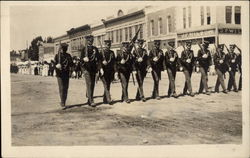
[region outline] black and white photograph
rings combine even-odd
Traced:
[[[1,83],[2,97],[1,101],[3,157],[223,157],[234,157],[245,158],[249,157],[249,1],[92,1],[50,1],[9,2],[1,2]]]

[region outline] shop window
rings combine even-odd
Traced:
[[[201,21],[201,25],[204,25],[204,7],[202,5],[200,9]]]
[[[151,34],[153,37],[154,33],[154,20],[151,20],[150,24],[151,26]]]
[[[162,34],[163,32],[162,19],[163,18],[159,18],[158,21],[159,30],[159,34]]]
[[[186,26],[186,8],[183,8],[183,27],[185,30]]]
[[[211,16],[210,7],[208,7],[206,8],[207,12],[207,25],[210,25],[211,23]]]
[[[125,41],[128,41],[128,28],[125,28]]]
[[[228,24],[232,23],[231,18],[232,20],[232,6],[226,6],[226,23],[230,23]]]
[[[167,18],[167,31],[168,33],[172,32],[172,26],[171,17],[170,14]]]
[[[189,6],[188,9],[188,22],[190,28],[191,26],[191,19],[192,21],[191,16],[191,6]]]
[[[142,38],[143,38],[143,25],[141,23],[140,26],[141,29],[139,33],[139,37]]]
[[[241,7],[239,6],[235,6],[235,24],[241,24]]]

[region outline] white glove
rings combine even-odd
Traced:
[[[196,67],[196,72],[199,72],[200,68],[198,67]]]
[[[230,61],[233,63],[235,63],[235,59],[234,59]]]
[[[132,75],[136,75],[137,72],[135,71],[131,72],[134,74]]]
[[[104,73],[103,69],[100,69],[100,73],[102,77]]]
[[[141,58],[142,57],[138,58],[138,60],[136,61],[141,62],[144,60]]]
[[[73,59],[73,63],[76,63],[75,59],[74,61]]]
[[[158,60],[158,57],[154,57],[153,60],[155,62],[159,61]]]
[[[222,64],[223,62],[223,60],[220,60],[219,63]]]
[[[116,80],[120,79],[118,78],[118,74],[117,71],[114,75],[115,80]]]
[[[173,62],[174,60],[174,58],[170,58],[170,61]]]
[[[231,67],[229,67],[229,71],[231,71]]]
[[[206,54],[205,54],[201,57],[206,58],[209,56]]]
[[[147,71],[150,72],[152,72],[152,68],[150,66]]]
[[[164,73],[167,73],[167,70],[164,70]]]
[[[183,67],[181,65],[180,70],[181,71],[183,71]]]
[[[89,60],[89,58],[87,57],[85,57],[83,58],[84,62],[88,62]]]
[[[57,69],[61,70],[61,64],[57,64],[56,67]]]
[[[120,63],[123,64],[125,64],[125,60],[123,58]]]
[[[189,59],[186,60],[187,63],[191,63],[191,60]]]
[[[105,60],[104,59],[102,63],[105,65],[107,65],[107,61]]]

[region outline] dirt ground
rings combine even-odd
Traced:
[[[102,105],[103,84],[98,82],[95,89],[95,101],[98,105],[95,109],[86,105],[85,88],[85,81],[82,79],[70,79],[69,95],[67,102],[68,109],[61,110],[59,104],[59,98],[57,81],[55,77],[46,77],[15,74],[11,74],[11,104],[12,138],[12,145],[17,146],[23,146],[34,145],[41,146],[62,145],[66,146],[77,145],[137,145],[198,144],[238,144],[242,142],[242,116],[241,93],[231,92],[227,94],[219,93],[214,93],[209,96],[202,94],[192,97],[188,96],[176,98],[166,98],[169,83],[168,81],[167,74],[163,74],[160,83],[160,90],[161,100],[155,100],[150,98],[153,86],[153,82],[150,74],[148,74],[144,84],[144,90],[148,102],[134,101],[136,88],[130,81],[129,90],[129,96],[132,100],[132,104],[128,104],[119,102],[121,97],[121,87],[120,83],[115,83],[111,85],[111,92],[112,98],[117,102],[113,105]],[[184,83],[184,73],[178,72],[176,81],[177,93],[181,93]],[[198,90],[200,74],[193,74],[192,79],[192,84],[194,91]],[[209,76],[209,83],[210,91],[214,89],[216,76]]]

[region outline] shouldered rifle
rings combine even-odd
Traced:
[[[226,43],[225,46],[227,50],[228,54],[230,52],[227,46],[226,47]]]

